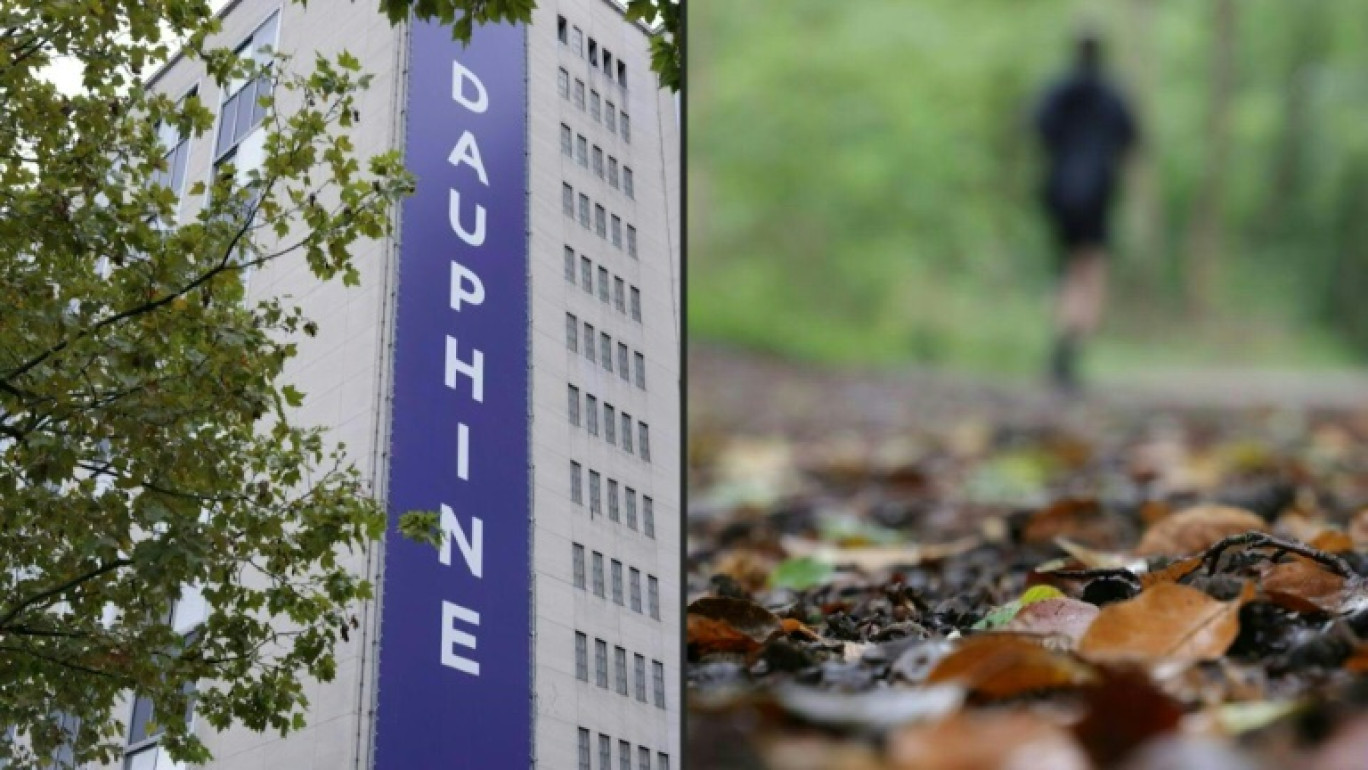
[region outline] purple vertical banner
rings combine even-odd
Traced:
[[[525,28],[520,25],[478,25],[468,46],[452,40],[450,28],[415,22],[411,32],[405,165],[417,176],[417,191],[403,206],[396,325],[388,502],[390,521],[385,547],[375,755],[375,770],[528,767],[531,759],[529,616],[530,591],[528,429],[527,120]],[[409,541],[397,532],[398,516],[412,510],[439,511],[444,536],[441,549]]]

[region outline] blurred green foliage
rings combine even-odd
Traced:
[[[917,0],[750,0],[740,3],[700,0],[689,5],[689,324],[695,339],[716,339],[829,362],[948,364],[1002,372],[1036,372],[1047,344],[1055,256],[1037,204],[1038,155],[1028,116],[1041,87],[1068,65],[1071,38],[1082,21],[1103,31],[1111,71],[1136,101],[1144,140],[1115,219],[1117,241],[1111,313],[1093,363],[1104,368],[1203,363],[1308,366],[1356,361],[1368,347],[1368,226],[1368,0],[1234,0],[1234,23],[1227,28],[1213,22],[1217,0]],[[1195,201],[1216,140],[1228,148],[1213,224],[1219,231],[1214,287],[1195,310],[1192,302]],[[1231,36],[1234,79],[1227,103],[1225,135],[1211,135],[1212,55],[1219,35]]]

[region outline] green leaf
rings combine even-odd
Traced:
[[[825,583],[835,570],[830,564],[812,557],[804,557],[790,558],[779,564],[771,574],[769,580],[771,587],[792,589],[801,591]]]

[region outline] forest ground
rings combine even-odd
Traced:
[[[1041,387],[922,370],[830,371],[713,347],[695,347],[689,357],[688,755],[691,766],[802,768],[1178,767],[1257,768],[1295,761],[1312,768],[1357,767],[1368,748],[1368,375],[1255,371],[1156,372],[1093,384],[1085,398],[1064,403]]]

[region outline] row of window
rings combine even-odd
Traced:
[[[629,286],[621,276],[612,275],[611,303],[619,313],[626,315],[628,311],[627,295],[630,289],[630,316],[636,322],[642,322],[640,290],[635,286]],[[594,295],[594,279],[595,269],[592,259],[581,254],[578,261],[579,269],[579,284],[586,293]],[[597,268],[597,294],[600,301],[607,305],[610,301],[610,274],[607,267],[600,264]],[[568,244],[564,249],[564,274],[566,281],[572,284],[576,284],[576,254]]]
[[[597,69],[601,64],[604,77],[611,82],[616,74],[616,81],[623,88],[627,88],[627,71],[625,63],[620,58],[616,60],[616,65],[612,54],[606,47],[602,47],[602,56],[600,57],[600,48],[596,40],[590,36],[588,40],[587,58],[591,66]],[[574,55],[581,58],[586,56],[584,45],[584,35],[578,26],[569,26],[564,16],[558,16],[558,39],[561,44],[569,48]]]
[[[580,324],[576,315],[567,312],[566,319],[567,349],[573,352],[583,352],[585,358],[592,362],[597,360],[605,371],[612,373],[614,369],[612,336],[604,332],[598,332],[598,345],[595,345],[595,330],[592,324],[583,322],[583,340],[581,345]],[[632,351],[625,343],[618,341],[617,346],[617,373],[624,382],[632,382],[633,367],[629,366],[629,361],[635,361],[636,385],[645,390],[644,355],[637,351]],[[649,460],[649,453],[642,453],[643,459]],[[630,451],[630,442],[625,448]]]
[[[620,136],[624,143],[630,144],[631,132],[630,118],[624,110],[619,110],[611,100],[601,98],[597,90],[589,89],[587,98],[585,82],[576,77],[572,91],[570,77],[566,68],[561,68],[558,73],[558,92],[561,98],[573,101],[574,106],[582,112],[587,111],[593,120],[604,125],[609,133]]]
[[[619,249],[623,249],[623,224],[621,218],[615,214],[611,215],[611,232],[609,228],[609,217],[604,205],[593,203],[593,230],[600,238],[609,239],[610,231],[612,245]],[[563,213],[572,220],[576,218],[576,193],[570,184],[563,183]],[[578,221],[585,230],[591,229],[590,218],[590,198],[585,193],[578,193]],[[626,250],[630,257],[637,258],[637,230],[629,223],[626,227]]]
[[[607,644],[604,640],[595,638],[595,680],[598,687],[606,690],[610,686],[607,666]],[[588,638],[583,632],[575,631],[576,655],[576,677],[581,681],[589,682],[588,649]],[[615,689],[618,694],[628,697],[626,650],[618,645],[614,650]],[[662,709],[666,708],[663,662],[652,660],[652,669],[654,705]],[[636,699],[643,703],[647,702],[645,675],[645,658],[639,654],[634,654],[635,690]]]
[[[602,515],[601,494],[601,477],[600,472],[589,470],[589,481],[590,515]],[[623,485],[624,492],[622,499],[627,526],[632,530],[636,531],[637,493],[633,488]],[[583,505],[583,490],[582,486],[583,470],[581,463],[571,460],[570,464],[571,476],[571,500],[576,504]],[[642,495],[642,533],[653,540],[655,535],[653,500],[650,496]],[[611,522],[620,521],[619,500],[619,483],[613,479],[608,479],[607,489],[608,501],[608,517]]]
[[[622,740],[618,741],[619,764],[614,768],[612,761],[612,739],[607,735],[598,733],[598,770],[633,770],[632,761],[632,743]],[[591,761],[592,757],[591,734],[587,728],[579,728],[578,753],[578,770],[594,770]],[[637,761],[636,770],[652,770],[650,749],[644,746],[638,746],[636,753]],[[669,770],[669,756],[664,752],[657,752],[656,770]]]
[[[622,414],[622,429],[618,430],[618,409],[604,400],[602,406],[602,418],[600,422],[599,399],[591,394],[583,394],[583,412],[581,408],[581,391],[576,385],[567,385],[568,409],[568,421],[572,427],[584,427],[590,436],[601,437],[611,446],[621,446],[624,451],[632,452],[631,415]],[[649,459],[649,432],[642,423],[638,423],[637,443],[639,448],[646,448],[642,459]],[[615,481],[610,480],[609,491],[610,519],[617,521]],[[635,530],[634,518],[630,523]]]
[[[606,179],[610,187],[621,190],[629,199],[634,199],[634,173],[631,167],[623,164],[620,175],[618,160],[611,155],[607,155],[605,164],[605,153],[599,145],[593,144],[591,153],[588,138],[581,134],[574,134],[569,126],[561,123],[561,150],[563,155],[574,160],[582,168],[589,169],[591,156],[593,172],[600,179]]]
[[[622,561],[611,559],[611,581],[613,602],[621,606],[628,606],[639,615],[643,613],[642,599],[641,570],[629,566],[628,584],[630,605],[625,605],[623,591],[624,578]],[[572,543],[573,583],[574,587],[581,590],[588,590],[586,583],[585,547],[578,543]],[[595,550],[592,554],[593,593],[600,598],[607,598],[605,591],[604,555]],[[647,574],[646,613],[656,620],[660,620],[659,583],[657,577]]]

